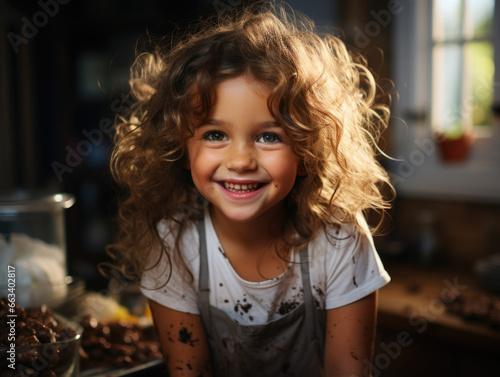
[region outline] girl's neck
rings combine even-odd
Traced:
[[[221,241],[226,240],[234,244],[244,245],[249,249],[261,249],[265,245],[275,245],[283,240],[283,235],[286,234],[287,215],[284,205],[280,205],[270,209],[264,214],[248,222],[234,222],[229,219],[219,210],[213,206],[210,207],[210,213],[214,227]]]
[[[222,212],[212,206],[211,211],[212,222],[227,259],[237,274],[242,278],[248,281],[260,282],[277,277],[286,271],[290,255],[289,250],[283,238],[293,227],[287,225],[286,212],[284,206],[272,208],[263,215],[251,221],[242,223],[229,220]]]

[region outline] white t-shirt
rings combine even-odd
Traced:
[[[310,274],[311,286],[316,305],[322,309],[332,309],[357,301],[387,284],[390,280],[374,247],[371,235],[358,231],[352,225],[340,224],[335,228],[330,228],[321,232],[309,245]],[[286,314],[303,302],[303,297],[299,253],[292,253],[292,262],[284,273],[273,279],[260,282],[253,282],[242,279],[235,271],[226,257],[207,210],[205,220],[211,305],[223,310],[236,322],[245,325],[265,324]],[[186,263],[194,278],[190,280],[172,258],[172,273],[168,284],[158,289],[147,289],[159,287],[164,283],[169,272],[167,256],[163,256],[160,262],[152,269],[146,271],[142,278],[142,293],[150,299],[174,310],[196,314],[200,313],[198,302],[199,262],[199,237],[195,224],[190,224],[184,232],[179,243]],[[158,228],[161,236],[168,245],[175,245],[175,236],[169,229],[167,221],[161,221]]]

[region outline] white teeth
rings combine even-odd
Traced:
[[[241,193],[244,192],[248,192],[253,191],[259,188],[262,185],[259,183],[239,184],[236,184],[231,182],[224,182],[224,186],[228,191]]]

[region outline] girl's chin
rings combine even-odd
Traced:
[[[221,215],[228,220],[235,223],[249,223],[257,219],[258,218],[260,214],[254,213],[244,213],[240,212],[234,213],[233,212],[221,211]]]
[[[235,207],[231,208],[227,206],[222,207],[216,203],[211,203],[211,212],[214,217],[222,220],[231,222],[236,223],[249,223],[259,218],[263,213],[260,208],[247,208]]]
[[[247,206],[246,208],[242,207],[231,207],[225,206],[223,207],[212,204],[212,208],[215,213],[216,217],[220,216],[228,221],[235,223],[255,223],[255,221],[267,223],[268,216],[271,216],[274,220],[273,222],[279,221],[279,218],[284,212],[280,209],[279,204],[273,205],[269,208],[263,208],[260,206]]]

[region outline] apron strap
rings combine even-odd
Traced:
[[[199,254],[200,258],[199,281],[199,293],[198,291],[200,310],[202,319],[205,325],[205,329],[210,336],[211,329],[209,325],[210,323],[210,295],[209,282],[208,261],[205,228],[205,222],[204,217],[196,222],[199,238]]]
[[[305,325],[307,329],[306,335],[308,339],[309,344],[315,344],[316,351],[315,354],[317,358],[317,363],[322,367],[324,360],[324,331],[322,323],[324,322],[324,313],[320,314],[317,309],[316,311],[314,298],[311,287],[308,249],[307,245],[301,252],[300,258],[301,264],[301,272],[302,278],[305,309]]]
[[[315,315],[315,305],[310,282],[310,274],[308,252],[308,248],[306,244],[306,247],[300,251],[300,256],[301,270],[303,290],[305,309],[305,313],[306,319],[305,323],[307,327],[307,332],[310,341],[315,337],[316,332]]]

